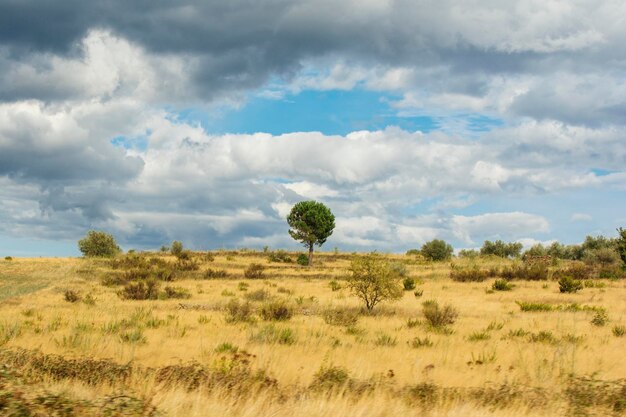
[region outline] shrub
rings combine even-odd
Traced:
[[[186,299],[191,298],[191,293],[186,289],[182,287],[165,286],[164,291],[164,297],[170,299]]]
[[[503,278],[509,280],[527,280],[532,281],[547,280],[549,275],[548,265],[543,262],[525,262],[525,263],[501,269],[503,270],[498,274]]]
[[[423,290],[417,290],[415,291],[414,292],[414,296],[417,298],[421,297],[423,294]]]
[[[579,280],[575,280],[568,276],[564,276],[558,280],[559,288],[560,293],[574,293],[582,289],[584,284]]]
[[[10,256],[5,256],[5,258],[3,258],[7,261],[10,261],[14,259]]]
[[[594,272],[593,267],[584,264],[579,262],[575,262],[570,264],[567,268],[555,271],[552,278],[557,280],[565,276],[568,276],[576,280],[584,280],[588,279],[593,278]]]
[[[102,231],[92,231],[94,230],[88,232],[84,238],[78,241],[79,250],[87,257],[113,257],[122,251],[115,241],[114,237],[112,235]]]
[[[453,265],[450,273],[450,277],[453,281],[460,282],[482,282],[488,278],[488,272],[479,268],[479,267],[475,265],[469,268],[461,268],[457,266]]]
[[[389,266],[394,273],[399,277],[402,278],[407,276],[408,272],[407,268],[405,264],[400,262],[391,262]]]
[[[422,247],[420,252],[425,259],[433,261],[442,261],[450,259],[452,255],[453,251],[453,247],[444,241],[439,239],[435,239],[431,241],[426,243]]]
[[[282,321],[289,320],[293,315],[293,311],[285,300],[276,300],[267,302],[262,306],[260,311],[261,317],[265,320],[270,321]]]
[[[440,307],[437,301],[429,300],[422,303],[423,307],[422,312],[425,318],[433,328],[443,327],[454,323],[458,316],[458,311],[453,307],[449,305],[445,305],[444,307]]]
[[[626,326],[621,325],[617,325],[613,327],[612,332],[615,337],[623,337],[625,334],[626,336]]]
[[[314,390],[323,391],[338,389],[349,383],[349,376],[347,371],[343,368],[331,365],[327,367],[322,366],[315,374],[310,387]]]
[[[125,285],[118,293],[121,299],[136,300],[147,300],[149,299],[154,300],[158,299],[159,283],[153,279],[143,280],[145,281],[131,282]]]
[[[297,264],[303,266],[307,266],[309,261],[308,260],[308,256],[305,254],[299,254],[296,261]]]
[[[66,290],[64,293],[64,297],[65,301],[72,303],[74,303],[80,300],[81,298],[79,293],[73,290]]]
[[[213,279],[226,278],[228,275],[227,271],[223,269],[214,269],[208,268],[205,272],[203,276],[206,279]]]
[[[177,257],[183,253],[183,246],[182,242],[176,240],[172,242],[170,249],[171,254]]]
[[[606,247],[590,250],[585,250],[582,261],[591,266],[598,265],[602,267],[608,267],[618,265],[621,263],[620,254],[613,248]]]
[[[353,326],[357,324],[358,320],[358,313],[356,310],[348,308],[330,308],[323,311],[322,315],[325,322],[330,325],[339,326]]]
[[[353,259],[350,269],[351,274],[347,279],[347,284],[351,291],[355,295],[363,301],[367,310],[371,312],[378,303],[385,300],[393,300],[401,298],[403,293],[403,289],[398,282],[398,276],[390,267],[388,263],[377,254],[372,253],[365,256]]]
[[[271,252],[268,257],[268,261],[270,262],[285,263],[291,263],[292,261],[287,252],[283,250],[280,250],[275,252]]]
[[[233,298],[226,306],[226,323],[248,322],[252,321],[253,310],[252,306],[249,302],[241,303],[237,300]]]
[[[512,284],[510,284],[507,280],[503,279],[497,279],[492,285],[492,289],[495,291],[508,291],[512,290]]]
[[[270,292],[264,289],[260,289],[245,294],[245,298],[252,301],[264,301],[270,298]]]
[[[473,259],[477,258],[480,254],[477,250],[473,249],[463,249],[458,252],[458,257],[463,258]]]
[[[244,277],[250,279],[259,279],[263,278],[263,273],[265,268],[263,265],[256,263],[251,263],[246,269],[244,272]]]
[[[416,286],[415,278],[407,277],[403,280],[403,287],[405,291],[407,291],[414,290]]]
[[[341,285],[335,280],[333,280],[329,282],[329,286],[333,292],[340,290],[342,288]]]
[[[175,263],[174,268],[178,271],[195,271],[199,269],[199,264],[195,261],[189,258],[188,259],[181,257],[182,258],[178,258],[177,262]]]
[[[556,342],[556,339],[550,331],[540,331],[537,333],[530,333],[528,339],[529,342],[537,343],[547,343],[551,344]]]
[[[609,320],[608,316],[606,312],[602,310],[598,311],[597,310],[591,321],[591,325],[592,324],[599,327],[606,325]]]

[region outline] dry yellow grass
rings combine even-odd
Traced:
[[[449,263],[423,264],[401,255],[386,255],[394,261],[406,263],[409,275],[418,279],[421,298],[408,291],[399,302],[380,304],[374,316],[360,316],[357,324],[351,328],[326,324],[321,313],[331,307],[360,307],[360,302],[345,289],[332,292],[328,281],[344,277],[350,262],[348,255],[319,254],[317,267],[307,268],[293,264],[269,263],[264,253],[223,253],[218,253],[212,262],[204,261],[200,268],[226,269],[230,275],[229,279],[205,280],[192,278],[196,273],[170,284],[186,288],[193,296],[187,300],[122,301],[115,290],[99,282],[110,270],[106,262],[80,259],[18,259],[0,262],[0,327],[8,337],[0,338],[1,349],[12,350],[22,348],[71,357],[107,358],[117,362],[155,368],[194,361],[211,365],[220,354],[215,349],[226,342],[254,355],[252,368],[265,370],[284,391],[281,398],[260,391],[243,397],[219,390],[188,392],[174,387],[162,388],[149,381],[133,381],[128,388],[148,398],[167,416],[294,416],[379,416],[418,415],[418,409],[395,395],[400,389],[426,383],[445,388],[474,388],[508,385],[561,391],[570,376],[588,376],[609,381],[626,377],[625,338],[612,335],[612,325],[626,324],[626,287],[623,281],[603,281],[604,288],[586,288],[578,294],[560,294],[556,282],[517,282],[514,291],[487,293],[493,280],[477,283],[459,283],[449,280]],[[244,299],[246,294],[263,288],[273,296],[288,299],[297,312],[290,320],[271,324],[258,319],[253,323],[226,323],[223,307],[233,298]],[[511,400],[505,411],[459,398],[440,402],[428,412],[433,416],[560,415],[567,409],[560,398],[535,408]],[[313,382],[315,373],[323,366],[343,367],[355,381],[382,380],[394,390],[376,390],[365,396],[300,394],[291,396],[284,393],[299,393]],[[425,325],[408,326],[408,320],[422,320],[421,302],[432,299],[456,307],[460,314],[451,334],[429,330]],[[602,328],[591,324],[592,311],[521,312],[517,300],[556,304],[577,304],[605,308],[611,322]],[[54,381],[43,378],[50,389],[64,389],[86,398],[115,390],[108,386],[85,386],[76,381]],[[154,319],[151,325],[129,326],[129,332],[138,329],[140,341],[124,340],[115,325],[138,314]],[[292,331],[292,344],[264,342],[256,336],[269,326]],[[244,280],[243,271],[252,261],[267,266],[262,280]],[[95,298],[95,305],[65,302],[63,293],[67,288]],[[529,341],[530,336],[510,335],[519,329],[529,333],[550,332],[553,342]],[[415,337],[430,339],[432,346],[414,348],[411,343]],[[505,261],[481,261],[486,265]],[[239,282],[249,284],[244,292]]]

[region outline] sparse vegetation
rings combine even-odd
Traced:
[[[347,286],[354,294],[364,302],[367,311],[371,312],[376,305],[381,302],[387,300],[395,300],[401,298],[403,290],[399,283],[397,274],[392,270],[387,262],[378,255],[374,254],[369,254],[353,260],[350,269],[350,274],[347,279]]]
[[[488,278],[489,285],[450,280],[450,263],[434,263],[401,255],[375,255],[402,296],[407,277],[420,284],[414,295],[438,299],[424,302],[408,294],[393,304],[381,302],[370,311],[348,285],[353,260],[366,260],[370,255],[319,253],[319,268],[307,269],[286,261],[267,266],[268,251],[214,251],[211,261],[201,253],[187,253],[199,269],[182,271],[177,266],[182,257],[138,252],[108,259],[21,259],[4,264],[0,296],[10,298],[3,304],[0,322],[0,363],[37,382],[40,392],[62,393],[64,399],[90,402],[87,415],[102,415],[102,401],[122,386],[130,397],[139,399],[145,390],[142,381],[152,381],[149,399],[140,404],[158,404],[160,416],[166,417],[183,409],[190,415],[202,415],[215,404],[227,414],[243,414],[236,401],[245,397],[248,404],[278,404],[311,416],[310,399],[322,400],[326,407],[361,403],[401,415],[428,412],[447,414],[440,404],[463,404],[463,413],[497,413],[523,417],[534,412],[613,415],[620,403],[621,345],[626,331],[621,321],[625,313],[623,282],[598,278],[601,266],[570,260],[548,265],[554,281],[538,281],[500,275],[545,259],[510,260],[493,256],[454,260],[457,269],[477,269]],[[555,282],[571,269],[591,272],[592,279],[582,279],[583,295],[558,294]],[[242,272],[252,263],[267,265],[261,280],[240,280]],[[513,294],[484,295],[494,282],[516,286]],[[22,398],[35,399],[31,382],[21,385]],[[8,389],[0,366],[0,405]],[[65,302],[66,290],[75,292],[79,299],[73,303]],[[416,385],[413,372],[406,372],[408,357],[410,366],[425,382]],[[461,368],[472,374],[470,381],[455,378]],[[332,413],[349,414],[353,407],[341,406]],[[202,281],[208,269],[224,272]],[[616,366],[597,367],[596,357]],[[144,416],[122,408],[119,415]],[[58,408],[36,408],[42,416]],[[275,405],[264,405],[262,409],[276,411]],[[42,352],[26,351],[35,344]],[[28,283],[30,290],[14,292]],[[162,353],[175,346],[174,354]]]
[[[580,280],[576,280],[568,276],[564,276],[558,280],[559,288],[560,293],[574,293],[582,289],[583,289],[583,285]]]
[[[262,279],[265,268],[263,265],[256,263],[252,263],[245,269],[244,273],[244,277],[250,279]]]

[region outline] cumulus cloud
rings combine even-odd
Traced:
[[[319,199],[330,205],[337,214],[336,242],[347,247],[396,249],[415,246],[436,237],[471,245],[485,238],[528,239],[551,232],[551,220],[540,210],[482,206],[478,212],[463,210],[491,198],[507,199],[585,189],[626,189],[624,132],[626,100],[623,66],[626,55],[625,3],[617,1],[596,2],[528,1],[515,5],[489,1],[378,1],[282,0],[211,2],[204,1],[132,3],[115,0],[97,4],[69,0],[0,2],[0,230],[3,234],[74,238],[90,226],[112,229],[128,244],[149,247],[180,237],[197,246],[288,244],[289,239],[278,233],[292,204],[300,199]],[[390,93],[389,107],[401,117],[430,113],[444,121],[439,132],[425,133],[393,128],[336,135],[297,131],[284,134],[214,134],[178,115],[190,106],[208,112],[221,106],[241,106],[254,94],[280,99],[307,90],[352,90],[356,89]],[[462,120],[467,112],[479,112],[502,122],[488,132],[475,132]]]

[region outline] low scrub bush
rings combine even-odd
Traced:
[[[81,296],[80,295],[77,291],[73,290],[66,290],[64,293],[64,297],[65,301],[72,303],[75,303],[81,300]]]
[[[132,300],[154,300],[158,299],[159,293],[159,285],[158,281],[151,279],[143,281],[131,282],[127,284],[118,292],[118,296],[123,299]]]
[[[11,261],[14,259],[10,256],[6,256],[3,258],[7,261]]]
[[[429,300],[422,304],[423,307],[422,312],[425,318],[432,327],[435,328],[443,327],[454,323],[458,317],[458,310],[451,306],[447,305],[440,307],[437,301]]]
[[[178,271],[184,272],[187,271],[197,271],[200,267],[199,263],[192,259],[178,258],[177,262],[174,264],[174,268]]]
[[[547,264],[540,262],[527,262],[503,268],[499,273],[501,277],[507,280],[522,280],[535,281],[548,280],[549,276],[549,269]]]
[[[597,311],[593,317],[591,321],[591,324],[598,327],[605,326],[608,322],[609,321],[608,314],[604,311]]]
[[[244,277],[250,279],[262,279],[265,268],[263,265],[256,263],[252,263],[245,269],[244,273]]]
[[[508,282],[507,280],[503,279],[497,279],[492,285],[492,289],[495,291],[508,291],[512,290],[513,286],[513,285]]]
[[[571,278],[575,280],[585,280],[594,278],[595,274],[595,271],[593,267],[580,262],[575,262],[570,264],[567,268],[559,269],[554,272],[552,278],[558,280],[566,276]]]
[[[191,298],[191,293],[186,289],[182,287],[170,286],[165,286],[163,294],[163,298],[170,299],[187,299]]]
[[[540,331],[537,333],[530,333],[528,336],[528,341],[534,343],[544,343],[553,344],[557,342],[557,340],[554,336],[550,331]]]
[[[626,336],[626,326],[620,325],[615,325],[612,330],[613,335],[616,337],[623,337],[625,334]]]
[[[350,380],[347,370],[341,367],[331,365],[327,367],[323,366],[316,372],[310,387],[312,390],[319,391],[337,390],[345,386]]]
[[[558,280],[559,288],[560,293],[574,293],[584,288],[581,280],[576,280],[569,276],[563,276]]]
[[[203,277],[205,279],[219,279],[228,277],[228,274],[226,270],[222,269],[213,269],[209,268],[204,272]]]
[[[416,285],[415,279],[410,277],[406,277],[403,281],[403,287],[405,291],[410,291],[415,289]]]
[[[339,326],[354,326],[357,324],[359,316],[358,311],[354,309],[343,307],[345,308],[330,308],[323,311],[322,315],[325,322],[330,325]]]
[[[273,300],[275,301],[270,301],[263,304],[260,310],[260,314],[263,319],[269,321],[285,321],[290,319],[293,315],[293,310],[288,304],[285,300]]]
[[[253,321],[253,315],[254,311],[252,306],[249,302],[241,303],[236,299],[233,299],[227,304],[225,309],[226,313],[226,322],[228,323],[249,322]]]
[[[481,282],[485,280],[489,277],[488,271],[483,270],[476,266],[466,268],[462,268],[457,266],[453,266],[450,273],[450,277],[453,281],[460,282]]]
[[[265,301],[269,299],[271,297],[270,292],[264,289],[261,289],[246,293],[245,296],[246,299],[252,301]]]
[[[293,262],[289,255],[286,251],[282,250],[280,250],[275,252],[271,252],[268,256],[268,262],[285,263],[289,263]]]
[[[331,280],[329,283],[330,290],[334,292],[339,290],[342,288],[340,284],[335,280]]]
[[[299,254],[296,261],[297,264],[303,266],[308,266],[308,256],[305,254]]]

